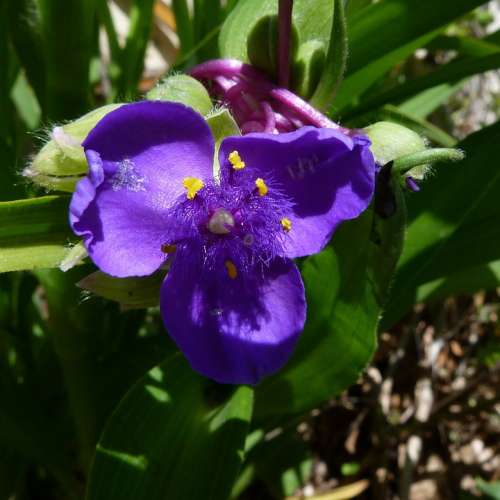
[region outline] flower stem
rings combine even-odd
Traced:
[[[293,0],[279,0],[278,20],[278,35],[279,39],[278,52],[278,83],[280,87],[288,88],[290,81],[290,48],[291,34],[292,18]]]

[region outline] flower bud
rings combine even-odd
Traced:
[[[213,107],[212,102],[208,93],[204,86],[197,80],[187,75],[179,74],[170,76],[166,78],[154,88],[148,92],[146,96],[148,100],[156,100],[178,102],[186,105],[192,108],[199,113],[203,115],[207,115]]]
[[[80,176],[87,172],[87,164],[81,144],[92,129],[105,115],[121,106],[123,104],[111,104],[94,110],[74,121],[61,126],[55,126],[50,133],[50,140],[46,143],[35,157],[30,165],[23,171],[23,175],[30,178],[34,182],[46,188],[64,191],[72,191]]]
[[[377,163],[382,166],[401,157],[419,152],[426,149],[426,144],[423,138],[413,131],[401,125],[391,122],[381,121],[367,127],[363,130],[370,139],[372,143],[371,149]]]

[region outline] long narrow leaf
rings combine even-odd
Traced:
[[[343,0],[335,0],[334,7],[334,14],[330,39],[330,43],[323,71],[318,85],[311,99],[311,104],[319,109],[326,110],[331,106],[336,93],[337,89],[341,82],[346,67],[348,48],[347,31]]]
[[[17,54],[26,72],[27,78],[32,86],[41,108],[45,110],[46,88],[46,69],[43,50],[43,45],[41,33],[41,28],[37,3],[33,0],[8,0],[4,4],[8,5],[9,11],[8,18],[11,38]]]
[[[69,198],[62,196],[48,196],[39,198],[0,203],[0,272],[58,266],[67,251],[67,245],[72,236],[68,225],[67,218]]]
[[[386,0],[373,4],[357,12],[352,18],[349,25],[350,55],[348,67],[348,74],[356,71],[391,52],[426,34],[441,28],[461,16],[484,3],[484,0]]]
[[[76,117],[88,110],[90,93],[89,80],[89,72],[91,53],[96,33],[94,29],[95,9],[96,0],[39,0],[42,18],[43,42],[47,74],[47,114],[49,119],[58,120]]]
[[[439,68],[428,75],[408,81],[407,83],[396,87],[366,101],[355,109],[354,113],[359,113],[366,112],[381,106],[387,103],[396,103],[404,99],[419,93],[427,89],[432,88],[444,83],[454,83],[463,78],[479,73],[485,72],[500,67],[500,52],[482,57],[466,59],[450,63]]]
[[[174,12],[177,30],[176,30],[180,40],[180,54],[184,55],[188,53],[192,50],[194,43],[194,34],[192,21],[190,17],[188,4],[186,0],[173,0],[172,3],[173,12]]]
[[[154,0],[135,0],[131,8],[130,15],[130,27],[125,46],[123,51],[121,80],[118,87],[117,92],[118,96],[123,97],[133,97],[137,95],[138,91],[138,84],[142,75],[144,64],[144,58],[151,31],[153,15]]]

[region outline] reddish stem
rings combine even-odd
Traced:
[[[280,87],[288,88],[290,81],[290,57],[291,35],[292,18],[293,0],[279,0],[278,21],[278,83]]]

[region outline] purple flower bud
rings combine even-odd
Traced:
[[[207,61],[192,69],[190,73],[193,77],[206,82],[211,82],[211,88],[214,96],[229,107],[243,133],[248,133],[262,131],[273,133],[283,133],[290,132],[306,125],[338,129],[349,135],[350,131],[339,126],[299,97],[285,88],[278,87],[269,81],[266,76],[253,67],[236,60],[226,59]]]
[[[411,191],[414,192],[418,192],[420,191],[420,187],[419,186],[413,178],[414,177],[408,176],[405,179],[405,183],[407,188]]]

